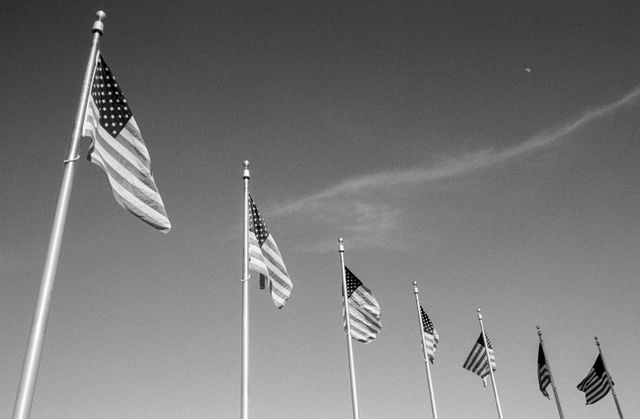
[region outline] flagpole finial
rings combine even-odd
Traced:
[[[595,337],[594,338],[598,347],[600,346],[600,344],[597,336]]]
[[[107,15],[104,11],[100,10],[95,13],[98,19],[98,20],[95,21],[92,28],[92,32],[98,32],[102,35],[104,31],[104,26],[103,19],[105,19]]]
[[[339,252],[344,252],[344,241],[342,237],[339,237]]]
[[[249,179],[250,177],[249,165],[249,161],[247,160],[246,159],[243,163],[244,169],[243,174],[243,178]]]
[[[415,281],[413,281],[414,293],[414,294],[418,294],[419,293],[417,285],[417,282]]]
[[[483,317],[481,313],[481,309],[479,308],[477,308],[478,318],[480,320],[484,319],[483,318]]]

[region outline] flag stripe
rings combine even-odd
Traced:
[[[138,217],[149,224],[158,229],[164,229],[169,230],[170,226],[166,227],[166,224],[161,221],[166,218],[163,213],[154,210],[154,208],[147,201],[143,201],[140,199],[141,195],[135,195],[121,185],[115,182],[110,182],[114,197],[119,204]]]
[[[249,233],[249,268],[253,270],[266,276],[268,276],[268,271],[266,265],[265,265],[263,256],[257,239],[251,230]]]
[[[352,338],[363,343],[367,343],[373,340],[377,335],[381,329],[381,323],[377,319],[369,317],[364,313],[353,303],[349,303],[349,309],[351,333]],[[346,321],[342,323],[346,332]]]
[[[142,188],[137,189],[129,182],[123,179],[118,171],[111,166],[104,163],[104,160],[100,159],[104,166],[111,186],[114,197],[119,204],[147,223],[159,229],[163,229],[169,223],[167,218],[159,195],[157,195],[158,200],[148,196]]]
[[[379,316],[371,311],[367,307],[363,307],[353,300],[349,300],[349,314],[352,319],[352,323],[360,323],[362,327],[375,332],[381,325]]]
[[[128,160],[124,160],[114,149],[110,148],[108,143],[99,142],[95,146],[91,156],[96,156],[100,159],[102,168],[109,172],[110,177],[112,178],[125,188],[133,193],[138,191],[153,200],[152,202],[161,202],[160,194],[154,188],[153,178],[150,173],[144,173],[138,170],[130,164]],[[105,131],[100,126],[99,131]]]
[[[124,178],[119,170],[120,165],[107,154],[101,154],[101,160],[106,168],[109,180],[115,194],[117,193],[116,199],[123,198],[119,201],[121,205],[126,205],[126,208],[131,210],[130,205],[138,210],[133,213],[139,216],[147,216],[153,219],[167,218],[163,210],[162,201],[159,194],[136,178],[132,176]]]

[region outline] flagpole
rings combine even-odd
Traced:
[[[413,283],[417,310],[420,328],[420,332],[427,375],[430,400],[433,419],[437,419],[437,413],[432,382],[429,361],[427,352],[425,339],[424,332],[424,325],[422,320],[422,316],[420,311],[419,294],[416,280]]]
[[[481,329],[485,351],[487,357],[487,361],[489,366],[489,370],[491,378],[494,395],[495,400],[499,419],[503,419],[496,383],[490,359],[488,346],[485,332],[483,324],[483,317],[480,308],[477,309],[478,317]]]
[[[73,133],[67,157],[64,161],[65,168],[60,190],[39,292],[31,329],[30,337],[25,356],[20,383],[14,406],[13,419],[24,419],[29,417],[46,329],[47,320],[57,267],[73,181],[76,162],[79,158],[77,151],[80,139],[96,58],[99,39],[105,29],[102,20],[107,16],[102,10],[96,13],[98,18],[93,24],[92,30],[93,34],[92,44],[86,69]]]
[[[348,299],[345,270],[344,257],[344,248],[343,239],[342,236],[339,240],[339,250],[342,272],[342,281],[343,295],[347,333],[347,342],[349,359],[349,363],[351,387],[352,400],[353,418],[355,419],[359,419],[358,405],[356,380],[353,357],[350,317],[347,298]]]
[[[608,371],[604,357],[600,345],[600,343],[597,337],[594,337],[603,363],[604,369],[607,375],[607,379],[609,383],[611,390],[617,409],[620,419],[624,419],[622,411],[614,389],[614,384]]]
[[[248,419],[249,397],[249,391],[248,387],[249,383],[249,280],[248,225],[249,211],[248,207],[249,197],[248,183],[250,178],[249,161],[245,159],[243,172],[244,188],[244,197],[243,246],[243,263],[242,286],[242,314],[241,371],[241,419]]]
[[[543,342],[541,328],[537,325],[536,327],[539,338],[540,344],[542,348],[545,358],[545,363],[546,363],[552,388],[554,393],[554,396],[558,410],[560,419],[564,419],[564,417],[559,398],[556,386],[552,375],[550,363],[547,352],[544,348],[544,344]]]

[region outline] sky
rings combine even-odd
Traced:
[[[18,386],[88,54],[96,10],[107,12],[101,50],[126,96],[149,149],[155,180],[174,228],[166,236],[137,219],[115,203],[104,172],[85,159],[90,141],[81,144],[32,410],[33,418],[231,418],[240,416],[240,387],[243,161],[250,160],[249,189],[279,247],[294,284],[292,297],[279,311],[253,275],[250,287],[250,418],[348,418],[352,416],[346,338],[342,330],[341,285],[338,238],[344,237],[346,265],[371,289],[381,305],[383,330],[371,344],[353,343],[361,418],[423,418],[431,416],[412,282],[417,281],[421,302],[441,337],[431,371],[439,418],[478,419],[498,417],[491,388],[461,366],[480,333],[476,310],[481,308],[497,361],[496,383],[505,418],[537,419],[558,417],[554,402],[540,395],[536,374],[539,324],[566,418],[596,419],[617,417],[612,395],[589,407],[576,387],[598,356],[594,336],[598,336],[623,411],[629,418],[640,411],[639,360],[640,180],[640,10],[633,1],[344,2],[258,1],[177,2],[85,1],[36,2],[8,0],[0,6],[1,91],[0,114],[0,417],[10,417]]]

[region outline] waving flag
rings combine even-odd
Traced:
[[[92,83],[91,93],[87,106],[82,130],[84,137],[89,137],[92,141],[88,159],[103,169],[107,175],[115,199],[124,208],[155,228],[166,233],[172,228],[151,172],[149,154],[131,110],[116,80],[99,53],[97,60]]]
[[[487,341],[487,345],[489,352],[489,360],[487,360],[487,355],[481,333],[464,363],[462,367],[476,374],[482,378],[490,374],[489,367],[489,362],[494,371],[496,370],[495,358],[491,344],[487,335],[485,334]]]
[[[253,270],[267,277],[270,291],[274,304],[279,308],[283,307],[291,294],[292,288],[292,282],[290,278],[277,245],[272,236],[269,232],[263,219],[259,211],[252,198],[249,196],[249,259],[249,267]]]
[[[370,290],[345,266],[345,274],[347,289],[347,298],[350,320],[351,337],[356,340],[364,343],[368,343],[374,339],[382,329],[380,318],[381,311],[378,302]],[[343,307],[343,319],[345,333],[347,331],[346,318]]]
[[[585,393],[586,403],[587,405],[595,403],[605,397],[611,388],[611,384],[603,363],[601,355],[599,355],[588,374],[577,386],[578,390]]]
[[[549,368],[546,360],[543,348],[541,342],[539,346],[538,361],[538,376],[539,388],[544,396],[550,399],[550,397],[546,389],[551,383],[550,374]]]
[[[420,310],[423,329],[424,341],[426,344],[426,352],[430,362],[433,364],[434,360],[435,353],[439,339],[439,336],[432,322],[424,310],[422,306],[420,306]]]

